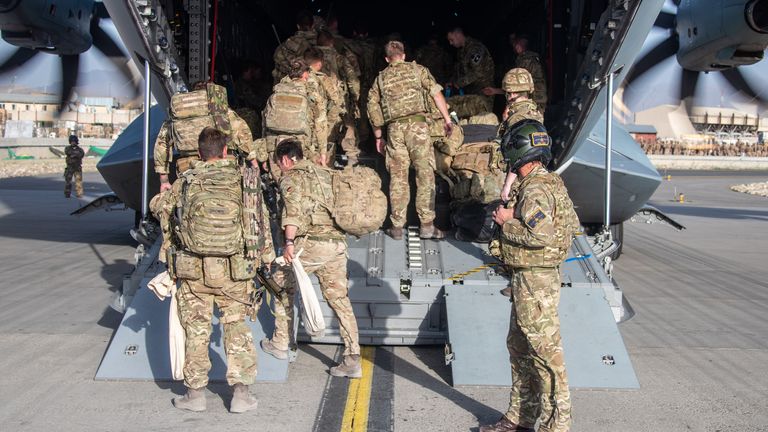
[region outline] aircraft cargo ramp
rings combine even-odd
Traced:
[[[360,331],[360,343],[364,345],[425,345],[446,344],[446,362],[451,363],[454,385],[508,386],[511,380],[505,343],[510,313],[510,300],[499,293],[508,283],[483,245],[449,240],[419,240],[416,229],[411,228],[403,240],[393,240],[379,231],[358,239],[348,237],[349,257],[350,295]],[[563,267],[563,285],[560,308],[564,348],[571,387],[588,388],[635,388],[639,386],[616,323],[624,314],[622,293],[605,273],[594,256],[586,237],[578,236]],[[155,380],[170,380],[170,370],[167,343],[167,315],[168,301],[160,302],[146,288],[146,283],[160,267],[153,264],[144,269],[146,274],[99,368],[96,379]],[[259,355],[259,381],[286,381],[288,372],[288,361],[278,361],[257,348]],[[330,308],[323,301],[316,283],[327,326],[325,336],[318,338],[308,337],[299,326],[299,341],[341,344],[337,323]],[[211,346],[213,368],[211,374],[212,380],[223,380],[225,370],[220,331],[214,331]],[[273,330],[273,317],[263,304],[257,322],[251,323],[256,342]]]

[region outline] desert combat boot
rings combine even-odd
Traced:
[[[526,427],[520,426],[512,422],[506,417],[502,416],[500,420],[494,424],[482,426],[479,428],[479,432],[534,432],[534,429]]]
[[[233,396],[230,405],[230,413],[242,413],[256,409],[259,401],[251,395],[247,385],[238,383],[233,386]]]
[[[188,388],[186,394],[182,397],[173,398],[173,404],[176,408],[190,411],[199,412],[206,410],[206,405],[205,388],[195,389]]]
[[[343,358],[342,362],[338,365],[330,368],[330,374],[335,377],[362,378],[362,369],[360,359],[360,355],[348,355]]]
[[[441,230],[434,226],[435,225],[431,222],[421,224],[420,229],[420,239],[442,239],[445,237],[445,233]]]

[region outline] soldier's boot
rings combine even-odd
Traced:
[[[278,359],[283,360],[288,359],[288,350],[281,350],[275,347],[271,340],[267,338],[265,338],[260,341],[260,345],[262,349],[265,353],[269,354]]]
[[[336,366],[330,368],[330,374],[335,377],[362,378],[362,369],[359,355],[348,355],[343,358],[341,363]]]
[[[508,286],[508,287],[505,288],[501,290],[500,291],[501,294],[507,297],[511,297],[512,295],[512,288]]]
[[[445,233],[441,230],[434,226],[435,225],[431,222],[427,223],[420,224],[420,239],[441,239],[445,238]]]
[[[392,227],[388,229],[387,229],[386,233],[392,238],[395,240],[401,240],[403,237],[403,228],[401,227]]]
[[[186,394],[182,397],[173,398],[173,404],[176,408],[190,411],[199,412],[206,410],[206,405],[205,388],[195,389],[188,388]]]
[[[534,432],[534,429],[526,427],[520,426],[512,422],[503,415],[502,418],[494,424],[482,426],[479,428],[479,432]]]
[[[238,383],[233,386],[233,396],[230,405],[230,413],[242,413],[256,409],[259,401],[250,394],[248,385]]]

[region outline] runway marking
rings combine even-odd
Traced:
[[[343,432],[363,432],[367,431],[371,392],[373,380],[373,371],[375,355],[375,347],[369,346],[362,346],[361,350],[362,378],[350,380],[345,409],[340,431]]]

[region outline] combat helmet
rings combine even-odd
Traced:
[[[504,76],[502,82],[502,88],[505,92],[510,93],[528,92],[531,93],[534,91],[534,86],[531,74],[525,68],[515,68],[508,71]]]
[[[536,120],[526,119],[518,122],[507,129],[501,139],[500,151],[509,165],[509,170],[512,172],[516,171],[522,166],[529,162],[540,160],[543,165],[547,165],[552,157],[550,148],[551,140],[544,125]]]

